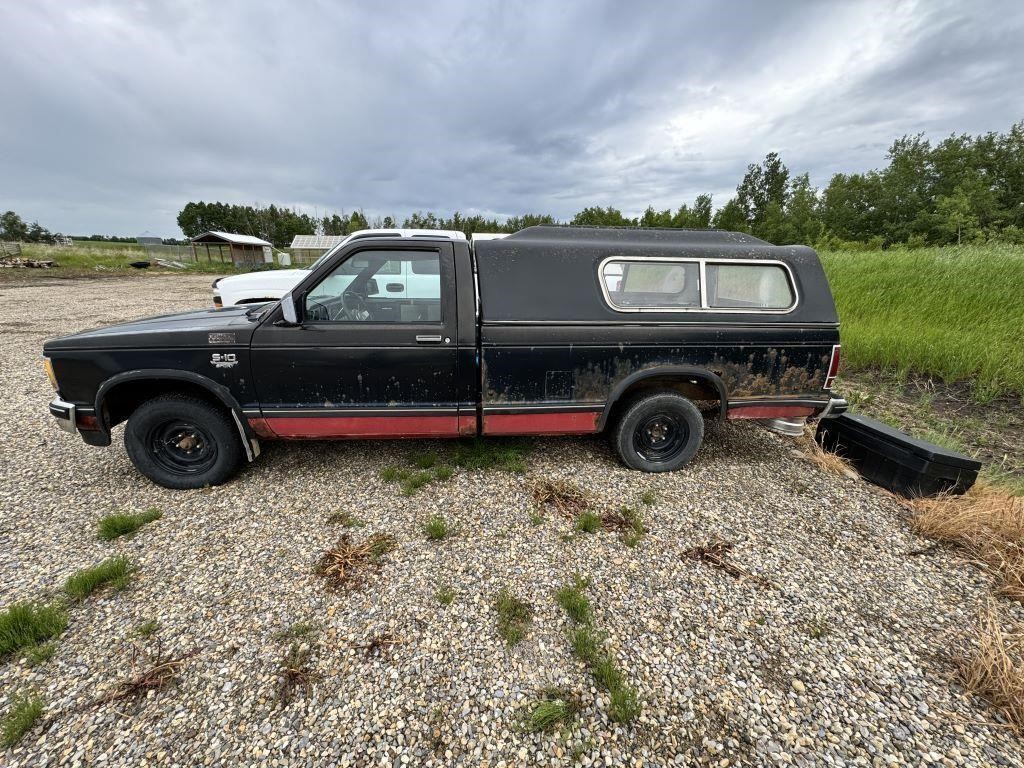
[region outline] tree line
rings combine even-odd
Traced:
[[[568,223],[578,225],[705,228],[712,227],[749,233],[773,243],[806,243],[828,248],[874,248],[904,245],[911,247],[994,240],[1024,244],[1024,120],[1003,133],[953,135],[933,145],[922,133],[897,139],[888,150],[886,167],[861,173],[836,173],[823,190],[812,185],[808,173],[792,174],[778,153],[771,152],[759,163],[749,164],[733,196],[715,211],[711,194],[699,194],[692,203],[661,211],[650,205],[639,217],[628,217],[615,207],[586,207],[564,223],[546,214],[528,214],[503,220],[456,212],[449,217],[417,211],[402,221],[401,227],[511,233],[534,224]],[[187,237],[213,228],[261,236],[280,247],[288,245],[295,234],[343,235],[366,227],[396,227],[398,221],[389,215],[368,220],[361,211],[315,217],[284,208],[243,206],[201,202],[187,204],[177,219]]]

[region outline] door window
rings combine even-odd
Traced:
[[[411,251],[366,250],[358,252],[339,265],[306,295],[305,316],[309,322],[344,322],[440,324],[442,319],[440,254],[436,251]]]

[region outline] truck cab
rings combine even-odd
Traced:
[[[690,462],[702,442],[705,412],[718,419],[806,417],[843,407],[829,396],[839,354],[838,320],[825,277],[814,251],[800,246],[774,246],[747,235],[710,231],[532,227],[510,236],[476,241],[436,236],[355,238],[319,261],[277,302],[151,318],[48,341],[43,350],[58,394],[49,409],[63,426],[94,445],[109,445],[112,427],[127,421],[124,440],[131,459],[144,475],[166,487],[187,488],[224,482],[245,459],[255,460],[262,439],[418,438],[511,435],[607,434],[626,466],[643,471],[672,471]]]

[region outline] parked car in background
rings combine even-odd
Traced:
[[[47,369],[57,394],[49,410],[63,428],[98,446],[110,445],[112,427],[127,421],[124,438],[128,454],[141,473],[167,488],[193,488],[220,483],[259,454],[260,440],[517,435],[606,434],[626,467],[653,472],[676,470],[694,458],[704,435],[703,404],[718,419],[804,418],[845,409],[845,402],[830,395],[839,362],[838,319],[828,283],[815,251],[804,246],[774,246],[748,235],[718,231],[650,230],[539,226],[499,239],[469,241],[446,234],[355,238],[334,249],[303,275],[277,303],[203,310],[136,321],[55,339],[43,345]],[[390,281],[407,280],[404,292],[390,290]]]
[[[304,277],[337,249],[352,241],[377,237],[429,238],[434,237],[466,240],[464,233],[458,231],[417,229],[368,229],[355,232],[346,237],[338,246],[328,251],[315,262],[307,267],[288,269],[267,270],[218,278],[212,283],[214,306],[233,306],[243,304],[255,304],[278,300]],[[390,278],[385,285],[385,292],[394,295],[400,294],[411,276],[404,274],[389,274]]]

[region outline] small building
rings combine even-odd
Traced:
[[[295,235],[291,244],[290,249],[293,260],[297,263],[312,263],[326,252],[340,243],[348,236],[344,235]]]
[[[197,261],[206,260],[211,262],[215,260],[230,261],[235,265],[265,263],[273,263],[272,243],[253,236],[215,231],[209,231],[190,239],[193,256]]]

